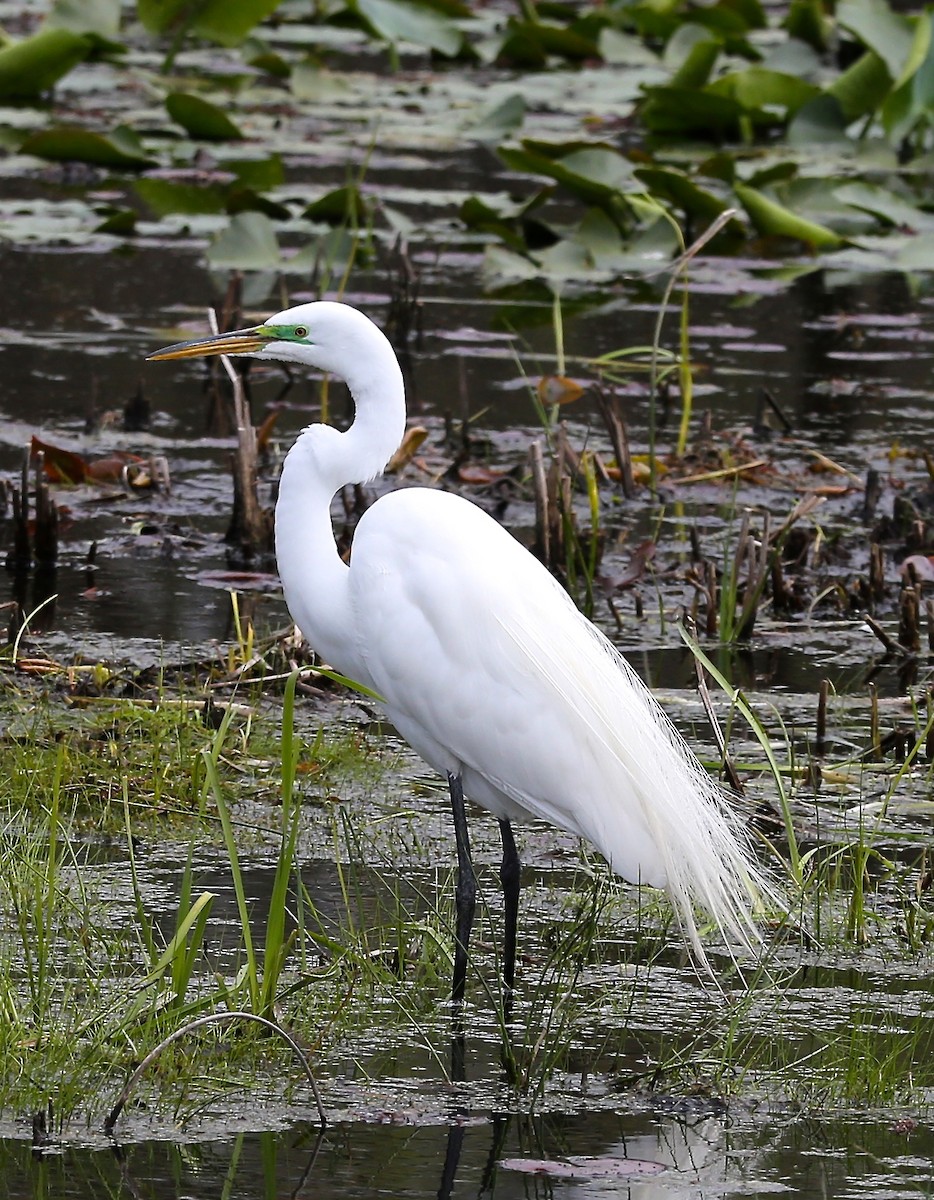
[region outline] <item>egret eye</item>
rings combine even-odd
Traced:
[[[303,326],[297,326],[294,330],[294,335],[299,338],[303,338],[307,337],[308,333],[308,329]]]

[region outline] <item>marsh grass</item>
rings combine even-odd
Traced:
[[[232,704],[215,730],[188,704],[115,702],[68,709],[52,695],[10,698],[0,749],[0,916],[0,1050],[9,1066],[0,1083],[1,1109],[21,1113],[53,1103],[59,1120],[106,1109],[134,1063],[192,1017],[242,1008],[273,1016],[302,1038],[327,1100],[329,1071],[372,1082],[420,1071],[443,1081],[449,1062],[453,876],[445,823],[425,820],[444,809],[440,793],[421,796],[376,762],[367,738],[296,709],[294,677],[271,715]],[[511,1107],[547,1106],[554,1086],[580,1088],[597,1076],[652,1090],[707,1088],[809,1103],[893,1103],[930,1094],[930,1022],[921,1000],[934,953],[930,874],[925,844],[898,823],[929,802],[931,707],[922,698],[909,711],[912,733],[899,759],[866,757],[859,725],[836,744],[853,746],[847,759],[815,758],[778,710],[740,692],[703,656],[712,678],[723,690],[731,749],[757,799],[773,806],[780,819],[762,845],[790,900],[790,916],[769,913],[765,966],[746,965],[744,985],[720,950],[722,991],[701,982],[685,957],[665,898],[615,882],[601,862],[529,869],[523,894],[518,985],[514,1013],[506,1018],[500,981],[502,925],[494,822],[477,822],[481,895],[469,977],[470,1045],[495,1053]],[[171,1047],[141,1087],[150,1106],[187,1117],[248,1088],[281,1094],[289,1057],[259,1031],[202,1032]],[[168,893],[152,879],[152,847],[165,844],[175,861]],[[229,885],[200,883],[204,856],[229,865]],[[254,869],[270,881],[259,904]],[[333,885],[321,892],[322,865]]]
[[[9,1113],[44,1107],[51,1097],[58,1122],[105,1105],[107,1088],[118,1087],[128,1065],[181,1023],[249,996],[256,1009],[269,1011],[290,942],[285,933],[287,884],[292,865],[298,805],[295,783],[299,741],[257,728],[234,706],[228,707],[218,734],[202,724],[201,710],[167,694],[147,706],[125,701],[69,709],[48,692],[7,696],[4,733],[0,739],[0,791],[4,815],[0,833],[0,1046],[6,1068],[0,1076],[0,1108]],[[228,925],[220,942],[212,924],[215,894],[197,887],[196,846],[222,848],[211,788],[254,777],[263,754],[282,748],[283,759],[264,759],[282,794],[278,879],[265,940],[264,969],[251,993],[249,973],[229,975],[221,962],[250,959],[245,947],[230,946]],[[173,1050],[159,1066],[159,1087],[182,1094],[195,1088],[194,1061],[211,1063],[210,1037]],[[256,1035],[236,1038],[224,1066],[239,1088],[267,1060],[268,1046]],[[167,841],[177,847],[174,905],[148,878],[149,847]],[[349,753],[361,754],[356,740],[336,736],[322,755],[317,780],[323,786]],[[251,845],[256,836],[238,822],[237,836]],[[285,691],[289,720],[295,685]]]
[[[932,723],[929,703],[911,703],[912,732],[907,740],[895,739],[892,756],[877,756],[869,711],[859,726],[850,717],[852,754],[844,759],[796,754],[796,739],[774,706],[753,702],[732,686],[690,635],[683,634],[688,647],[726,696],[733,757],[745,772],[752,756],[754,790],[776,810],[781,833],[767,841],[772,872],[788,900],[788,914],[772,913],[773,934],[761,981],[733,997],[724,1014],[710,1022],[668,1062],[666,1069],[674,1079],[701,1069],[723,1086],[812,1105],[837,1104],[888,1105],[934,1102],[934,1060],[931,1055],[934,1026],[924,1000],[934,962],[934,911],[924,818],[931,810],[928,797],[934,768],[929,756]]]

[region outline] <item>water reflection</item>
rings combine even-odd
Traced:
[[[101,408],[119,407],[143,379],[154,418],[153,447],[170,458],[174,487],[170,499],[140,496],[99,506],[76,503],[62,559],[54,619],[61,631],[201,641],[220,636],[216,598],[189,578],[192,564],[223,566],[223,547],[211,539],[222,532],[228,511],[227,443],[203,443],[204,414],[197,366],[148,373],[142,357],[178,320],[194,320],[213,292],[195,247],[178,246],[166,271],[166,250],[139,244],[129,270],[126,259],[75,248],[60,254],[37,248],[0,247],[0,266],[10,295],[17,295],[16,332],[0,348],[4,373],[3,420],[0,424],[0,469],[19,473],[23,444],[33,430],[82,450],[91,447],[83,430],[89,396],[97,394]],[[901,444],[930,444],[934,418],[927,400],[934,351],[928,310],[902,274],[834,280],[815,270],[741,308],[719,275],[730,264],[697,264],[694,354],[700,372],[698,401],[715,410],[717,423],[751,435],[764,386],[793,426],[793,438],[803,438],[858,473],[885,454],[896,427]],[[461,281],[447,273],[434,289],[423,280],[425,343],[411,367],[422,420],[474,418],[472,436],[508,434],[514,448],[541,434],[514,354],[532,371],[547,369],[555,346],[548,305],[541,306],[541,324],[507,339],[489,331],[497,320],[496,306],[478,295],[467,267]],[[642,284],[632,295],[577,313],[570,304],[564,321],[568,352],[584,357],[650,341],[657,313],[657,286]],[[137,554],[125,532],[129,513],[164,525],[171,520],[192,525],[206,541],[198,548],[180,543],[176,552]],[[310,392],[296,384],[276,435],[286,443],[310,417]],[[634,447],[646,441],[647,396],[643,380],[636,380],[625,414]],[[100,542],[98,593],[93,599],[78,567],[92,541]],[[690,519],[722,526],[723,491],[693,507]],[[385,278],[361,270],[357,298],[368,308],[385,290]],[[255,380],[256,413],[278,393],[282,375],[273,370]],[[594,420],[585,403],[570,414],[583,439]],[[95,445],[140,449],[110,430]],[[29,583],[25,605],[34,607],[48,586]]]
[[[788,1113],[757,1113],[746,1108],[713,1116],[686,1100],[680,1113],[643,1111],[556,1113],[536,1118],[471,1116],[446,1125],[382,1125],[345,1121],[322,1132],[302,1125],[272,1132],[234,1134],[236,1126],[262,1117],[247,1110],[203,1140],[152,1141],[121,1147],[66,1148],[60,1153],[35,1155],[26,1141],[0,1140],[0,1197],[9,1200],[53,1196],[62,1198],[149,1197],[155,1200],[224,1196],[367,1197],[495,1197],[499,1200],[555,1196],[578,1200],[602,1195],[636,1199],[745,1196],[783,1191],[802,1198],[929,1195],[934,1185],[934,1133],[909,1117],[853,1121]],[[650,1178],[628,1177],[626,1163],[634,1160],[660,1164],[666,1169]],[[563,1177],[546,1173],[549,1160],[574,1165],[580,1175]],[[537,1174],[519,1168],[539,1165]],[[586,1178],[589,1159],[595,1176]]]

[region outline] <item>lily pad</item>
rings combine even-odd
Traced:
[[[825,15],[825,10],[821,0],[792,0],[783,24],[790,37],[806,44],[821,53],[826,49],[830,28],[830,23]]]
[[[262,195],[253,189],[237,185],[229,189],[226,200],[226,210],[232,214],[251,211],[263,213],[272,220],[284,221],[289,219],[292,214],[287,206]]]
[[[306,207],[302,216],[308,219],[334,225],[346,224],[354,228],[364,223],[368,218],[369,210],[366,201],[357,186],[346,186],[331,191]]]
[[[0,98],[35,98],[47,91],[78,64],[86,59],[92,50],[91,39],[62,28],[42,29],[30,38],[0,48]]]
[[[243,59],[247,64],[276,78],[287,79],[291,73],[291,64],[277,52],[272,49],[260,38],[252,37],[246,40],[241,51]]]
[[[278,267],[281,262],[281,255],[273,224],[264,214],[253,212],[236,214],[226,229],[219,233],[207,250],[208,264],[215,269],[264,270]]]
[[[801,241],[816,249],[835,249],[841,246],[845,239],[827,227],[806,219],[754,188],[736,182],[734,189],[757,231],[764,236],[786,237]]]
[[[105,214],[100,224],[95,228],[94,232],[110,234],[118,236],[129,236],[135,232],[137,217],[137,213],[132,209],[122,207],[113,209]]]
[[[596,41],[577,32],[571,27],[535,20],[511,20],[497,55],[498,62],[534,69],[543,67],[550,56],[576,61],[600,58],[599,46]]]
[[[531,248],[548,246],[559,240],[558,235],[542,222],[531,216],[538,197],[533,197],[531,201],[520,203],[507,196],[483,197],[470,196],[462,204],[459,211],[460,220],[469,228],[496,238],[516,252],[521,253]]]
[[[893,191],[874,184],[859,182],[852,182],[835,189],[835,196],[844,203],[871,213],[889,225],[907,230],[934,232],[934,215],[921,209]]]
[[[848,121],[837,97],[828,93],[824,93],[805,103],[794,115],[787,129],[787,137],[790,144],[799,146],[814,143],[848,143],[847,132]]]
[[[218,141],[241,140],[244,136],[237,126],[222,109],[200,97],[186,93],[176,92],[166,96],[165,105],[170,117],[178,124],[182,126],[192,139]]]
[[[742,107],[733,97],[689,88],[663,86],[646,88],[641,111],[641,119],[649,130],[660,133],[693,135],[720,141],[737,134],[744,113]]]
[[[526,104],[520,92],[510,94],[505,98],[482,110],[463,131],[466,135],[479,141],[500,142],[513,133],[521,126],[525,118]]]
[[[153,163],[135,132],[121,125],[108,135],[73,126],[54,126],[30,135],[21,145],[21,152],[52,161],[77,161],[113,169],[141,169]]]
[[[896,144],[901,144],[910,136],[916,126],[923,127],[930,124],[934,107],[934,30],[930,11],[918,16],[915,34],[915,41],[901,80],[883,104],[882,117],[889,140]]]
[[[227,46],[233,46],[241,42],[251,30],[279,6],[280,0],[236,0],[235,4],[227,0],[205,0],[194,6],[187,0],[138,0],[136,7],[139,19],[151,33],[160,34],[189,32]]]
[[[450,57],[456,56],[462,48],[463,36],[454,24],[447,18],[429,8],[402,0],[349,0],[349,7],[357,14],[372,33],[390,43],[408,42]]]
[[[892,80],[884,61],[874,50],[868,50],[827,87],[826,93],[835,98],[848,122],[873,113],[877,110],[891,90]]]
[[[666,200],[690,218],[697,218],[709,223],[728,207],[726,201],[708,190],[701,187],[683,172],[671,167],[645,167],[636,169],[635,175],[648,189],[655,198]]]
[[[838,25],[854,34],[868,48],[873,50],[883,61],[892,80],[898,80],[911,51],[914,38],[912,24],[908,18],[894,11],[885,0],[840,0],[836,8],[836,16]]]
[[[273,154],[265,158],[238,160],[225,159],[223,165],[224,169],[232,172],[243,186],[259,190],[263,190],[278,187],[284,182],[285,174],[281,155]]]
[[[64,29],[79,35],[92,35],[108,46],[118,46],[120,34],[121,0],[56,0],[44,24],[44,29]]]
[[[552,178],[584,202],[601,206],[609,206],[616,212],[624,201],[620,189],[632,179],[632,164],[616,148],[608,144],[575,142],[554,144],[526,139],[520,148],[501,147],[499,153],[504,162],[514,169]]]
[[[729,96],[740,104],[747,115],[757,122],[774,123],[776,113],[792,114],[805,103],[819,95],[820,91],[815,85],[791,75],[758,67],[752,67],[722,77],[709,86],[710,94]]]
[[[205,215],[222,213],[226,208],[227,187],[216,183],[199,184],[194,182],[182,182],[159,178],[145,177],[135,181],[135,190],[148,207],[159,217],[174,213],[189,215]]]
[[[642,1176],[653,1176],[666,1170],[666,1164],[656,1161],[607,1156],[599,1157],[581,1155],[570,1157],[564,1160],[549,1159],[516,1158],[499,1160],[500,1169],[551,1178],[590,1180],[595,1179],[623,1179]]]

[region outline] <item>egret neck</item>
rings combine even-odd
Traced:
[[[403,439],[406,418],[403,376],[389,341],[372,325],[363,331],[372,334],[343,373],[355,405],[355,419],[346,432],[318,423],[305,428],[291,448],[283,465],[275,514],[276,554],[285,595],[302,633],[330,665],[371,687],[350,616],[349,569],[338,553],[330,514],[333,495],[347,485],[367,482],[380,474]],[[276,357],[277,342],[264,347],[262,357]]]

